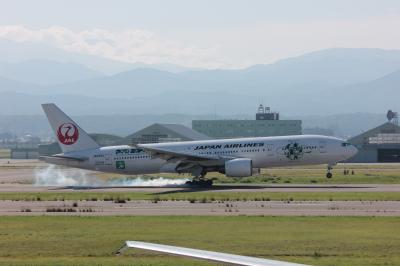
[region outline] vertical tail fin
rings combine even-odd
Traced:
[[[59,145],[63,153],[77,151],[82,150],[99,148],[100,146],[82,129],[69,117],[54,104],[50,103],[48,104],[42,104],[42,107],[53,130],[56,136]]]

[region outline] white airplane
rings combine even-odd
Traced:
[[[40,158],[49,163],[84,169],[113,173],[128,174],[175,173],[190,173],[194,180],[189,182],[190,185],[212,186],[212,180],[204,178],[208,172],[219,172],[231,177],[247,177],[259,172],[260,168],[283,166],[327,164],[327,177],[332,178],[331,168],[338,162],[348,159],[357,153],[357,148],[345,141],[338,138],[314,135],[305,135],[270,137],[263,137],[193,141],[146,144],[114,146],[102,147],[97,143],[78,125],[55,105],[50,103],[41,105],[58,140],[62,153]]]

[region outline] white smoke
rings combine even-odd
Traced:
[[[184,186],[189,179],[185,178],[179,179],[171,179],[162,177],[154,178],[147,178],[139,176],[134,178],[130,177],[125,177],[117,179],[107,180],[102,180],[88,171],[77,169],[71,169],[61,168],[54,165],[49,165],[48,167],[35,170],[35,178],[34,185],[39,186],[73,186],[96,187],[104,187],[137,186],[152,186],[157,187],[180,186]]]
[[[86,172],[82,170],[74,169],[68,169],[60,168],[54,165],[50,165],[45,168],[35,169],[35,180],[34,184],[40,186],[77,186],[100,185],[97,177],[91,176]]]
[[[161,177],[151,179],[143,178],[144,177],[128,178],[126,177],[122,179],[116,179],[112,180],[107,184],[110,186],[147,186],[151,187],[152,186],[156,187],[160,186],[164,187],[173,186],[180,186],[185,185],[185,183],[190,180],[188,179],[172,179]]]

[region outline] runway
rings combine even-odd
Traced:
[[[111,201],[18,201],[2,200],[0,204],[0,215],[87,215],[91,216],[102,215],[227,215],[236,215],[317,216],[400,216],[400,201],[273,201],[215,201],[203,203],[184,201],[151,201],[137,200],[124,203],[115,203]],[[35,172],[48,167],[41,162],[30,160],[13,160],[9,162],[5,160],[0,160],[0,193],[12,193],[27,192],[38,193],[55,192],[60,194],[68,192],[143,192],[156,195],[180,192],[190,192],[203,191],[219,193],[234,192],[363,192],[400,192],[400,184],[267,184],[217,184],[210,188],[194,188],[182,186],[153,186],[149,187],[137,186],[67,186],[63,185],[57,186],[42,186],[34,185]],[[61,169],[67,175],[73,173],[71,169]],[[90,176],[96,172],[89,172]]]
[[[4,183],[0,185],[0,193],[9,192],[57,192],[61,193],[66,192],[82,191],[101,192],[140,192],[157,193],[180,192],[202,191],[215,192],[400,192],[400,184],[346,184],[324,185],[318,185],[312,184],[308,185],[288,184],[277,184],[273,185],[265,184],[239,185],[225,185],[217,184],[210,188],[171,187],[133,187],[125,186],[121,187],[71,186],[37,186],[30,184],[14,184]]]
[[[181,186],[176,186],[160,187],[154,186],[150,187],[136,186],[115,186],[111,187],[93,186],[35,186],[35,173],[47,168],[49,166],[41,161],[33,160],[8,160],[0,159],[0,193],[5,192],[64,192],[83,191],[110,192],[147,192],[152,193],[183,192],[205,190],[212,192],[342,192],[400,192],[400,184],[270,184],[217,184],[208,189],[199,189]],[[75,169],[69,168],[62,168],[60,171],[66,176],[73,176]],[[389,165],[384,169],[378,171],[387,171],[393,168],[400,169],[398,164]],[[97,172],[84,171],[96,179]],[[370,165],[368,169],[372,169],[378,166]]]
[[[13,201],[5,200],[7,201],[0,201],[0,215],[73,215],[96,216],[123,215],[137,215],[152,216],[175,215],[219,215],[227,216],[250,215],[283,216],[400,216],[400,201],[248,201],[244,202],[240,201],[218,201],[206,203],[183,201],[161,201],[157,202],[145,201],[131,201],[124,203],[115,203],[110,201]]]

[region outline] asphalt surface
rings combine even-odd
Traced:
[[[242,215],[311,216],[400,216],[400,202],[396,201],[249,201],[243,202],[239,201],[229,202],[231,201],[203,203],[191,203],[188,201],[161,201],[157,202],[145,201],[131,201],[124,203],[115,203],[110,201],[14,201],[5,200],[7,201],[0,201],[0,215],[83,215],[96,216],[119,215],[141,215],[148,216],[171,215],[212,215],[235,216]]]
[[[151,186],[103,186],[98,184],[81,186],[67,185],[55,185],[49,186],[35,185],[35,176],[39,173],[43,173],[48,165],[42,162],[35,160],[6,160],[2,159],[0,162],[0,192],[58,192],[87,191],[92,190],[98,192],[139,192],[160,193],[177,192],[181,191],[185,192],[199,189],[187,187],[183,185]],[[400,184],[337,184],[333,185],[319,184],[309,184],[305,185],[291,184],[260,184],[238,185],[215,185],[211,188],[207,189],[200,189],[212,192],[308,192],[337,192],[341,191],[354,192],[400,192]],[[76,174],[77,169],[65,168],[60,171],[66,176],[70,176]],[[85,171],[88,175],[87,179],[91,179],[91,175],[95,176],[95,172]]]
[[[180,192],[202,191],[215,192],[400,192],[400,185],[396,184],[385,185],[381,184],[371,184],[365,185],[361,184],[329,185],[288,185],[284,184],[270,185],[215,185],[210,188],[193,188],[181,186],[171,187],[164,187],[128,186],[105,187],[97,186],[38,186],[30,184],[14,184],[4,183],[0,185],[0,192],[66,192],[82,191],[101,192],[142,192],[157,193]]]
[[[258,215],[319,216],[400,216],[400,201],[264,201],[247,201],[192,203],[185,201],[160,201],[156,203],[149,201],[131,201],[124,203],[115,203],[111,201],[49,201],[13,201],[5,200],[0,202],[0,215]],[[115,186],[111,187],[98,185],[75,186],[55,185],[51,186],[35,185],[35,178],[37,171],[43,171],[47,166],[41,162],[33,160],[0,160],[0,193],[13,192],[72,192],[76,191],[99,192],[132,192],[165,193],[199,191],[222,192],[349,192],[400,192],[400,184],[345,184],[341,185],[311,184],[307,185],[287,184],[216,185],[211,188],[204,189],[185,187],[184,185],[174,186]],[[63,171],[67,174],[75,170],[65,169]]]

